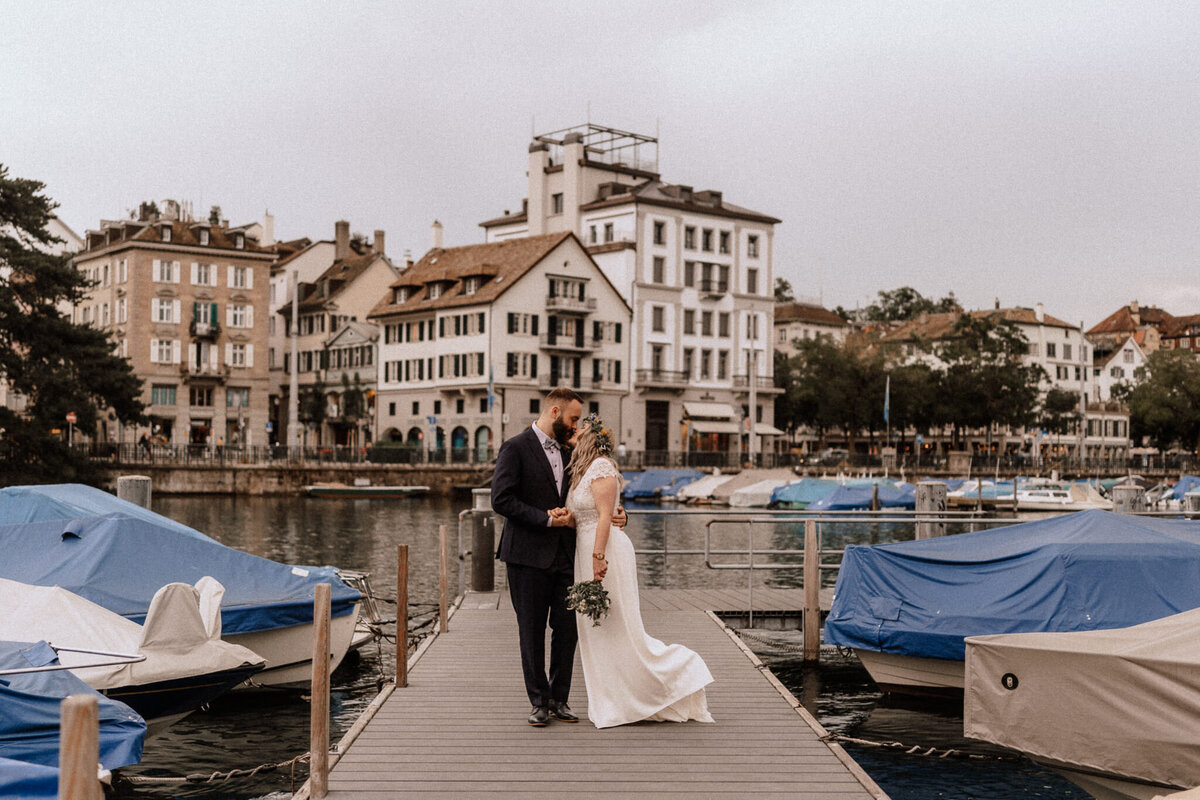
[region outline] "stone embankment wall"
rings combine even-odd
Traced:
[[[357,478],[369,478],[371,485],[426,485],[433,494],[444,495],[482,485],[491,479],[491,466],[469,465],[422,466],[362,464],[340,465],[229,465],[224,467],[138,464],[106,470],[111,483],[114,487],[118,476],[135,474],[150,476],[154,494],[293,495],[302,493],[304,486],[320,483],[343,483],[351,486]]]

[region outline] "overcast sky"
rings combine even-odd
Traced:
[[[200,217],[215,203],[235,225],[274,213],[277,238],[332,238],[335,219],[348,218],[354,231],[386,230],[389,255],[426,251],[432,219],[443,221],[447,246],[481,242],[480,221],[521,206],[530,134],[591,122],[659,136],[662,179],[722,191],[727,201],[778,217],[775,270],[805,296],[848,307],[868,304],[879,290],[909,285],[935,298],[952,291],[970,308],[1044,303],[1047,313],[1090,326],[1133,298],[1178,314],[1200,313],[1200,4],[1192,2],[648,2],[355,2],[0,2],[0,159],[14,176],[43,180],[67,223],[80,234],[148,199],[189,199]]]

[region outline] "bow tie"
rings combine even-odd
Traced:
[[[548,439],[543,442],[544,448],[548,451],[560,450],[561,448],[558,442],[552,439]]]

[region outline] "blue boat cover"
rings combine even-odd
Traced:
[[[776,488],[772,493],[769,505],[784,505],[801,509],[831,493],[842,484],[832,479],[810,478],[804,478],[798,481]]]
[[[139,763],[141,757],[146,727],[145,720],[124,703],[105,697],[66,670],[21,674],[4,674],[5,670],[23,669],[58,664],[56,653],[46,642],[30,643],[0,641],[0,757],[50,767],[58,766],[62,699],[73,694],[96,694],[99,704],[100,762],[108,770]]]
[[[644,471],[626,485],[623,491],[623,498],[630,499],[649,498],[663,496],[671,496],[683,486],[704,476],[701,471],[694,469],[653,469]]]
[[[1173,499],[1183,501],[1187,492],[1200,491],[1200,477],[1189,475],[1183,475],[1173,488],[1169,496]]]
[[[0,797],[12,800],[56,800],[58,796],[57,788],[59,771],[56,767],[51,767],[0,757]]]
[[[41,485],[11,486],[0,490],[0,524],[9,524],[55,520],[68,520],[82,517],[115,513],[150,520],[181,533],[207,539],[203,533],[167,517],[120,498],[108,492],[82,484],[50,484]]]
[[[871,486],[846,486],[838,486],[834,491],[808,505],[807,510],[853,510],[870,508],[875,489]],[[878,498],[880,508],[915,508],[915,490],[910,484],[903,488],[885,483],[878,483]]]
[[[301,567],[282,564],[232,549],[165,517],[135,506],[143,513],[132,515],[119,512],[53,519],[55,511],[24,510],[22,518],[42,520],[0,526],[0,577],[37,585],[60,586],[141,624],[156,591],[168,582],[194,583],[207,574],[220,582],[227,589],[222,603],[222,633],[231,634],[263,631],[311,623],[315,585],[331,583],[333,618],[351,613],[361,594],[344,583],[332,567]],[[44,503],[44,494],[16,492],[5,501],[8,508],[22,509],[13,496],[32,504]],[[53,505],[62,514],[71,506],[52,497]],[[0,490],[0,497],[10,490]]]
[[[846,548],[824,634],[826,643],[903,655],[964,660],[966,636],[1017,632],[1098,630],[1129,626],[1200,607],[1200,522],[1121,515],[1093,509],[998,529],[931,539]]]

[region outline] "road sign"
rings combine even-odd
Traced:
[[[436,416],[428,416],[427,421],[430,426],[432,426],[436,424]]]
[[[264,424],[267,432],[272,432],[274,427],[272,421],[268,421]]]
[[[71,424],[75,424],[77,420],[76,414],[73,412],[68,412],[66,416],[66,421]]]

